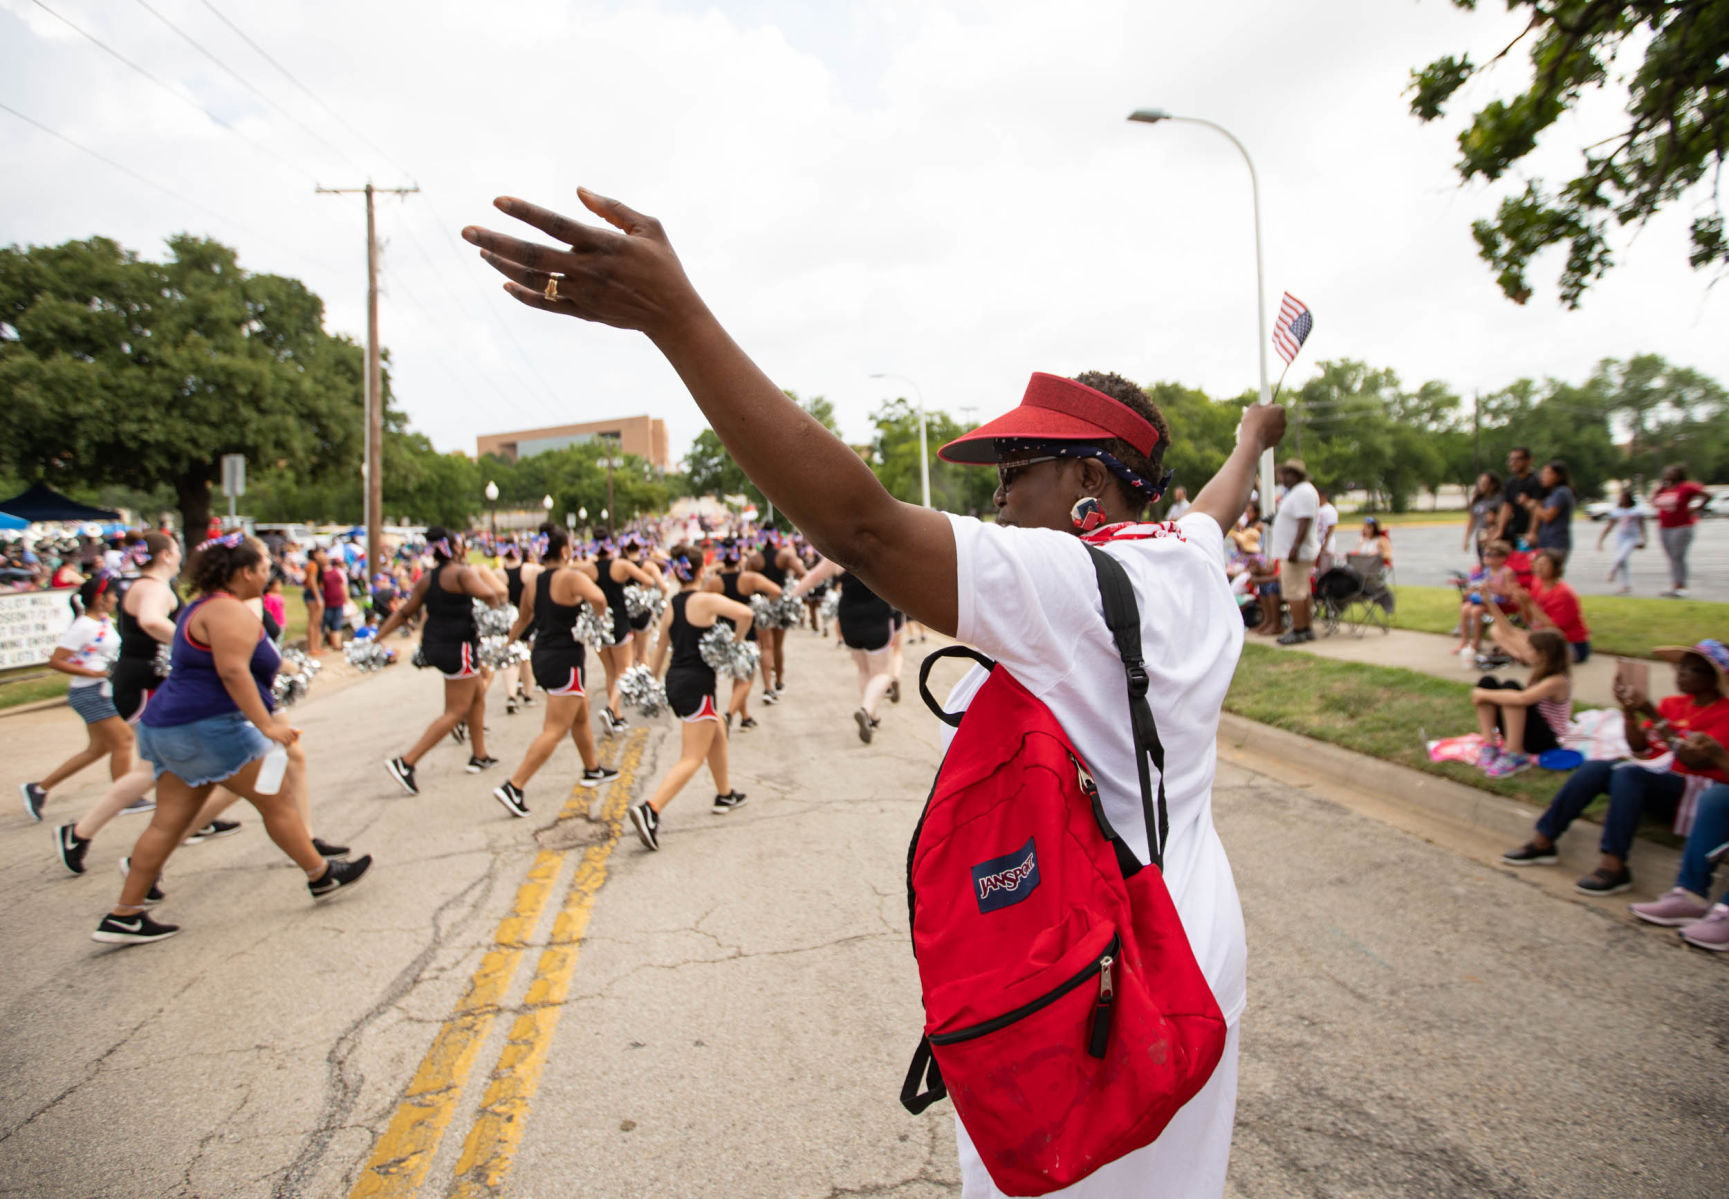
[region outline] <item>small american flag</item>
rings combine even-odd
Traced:
[[[1291,364],[1313,328],[1313,318],[1307,307],[1287,291],[1283,296],[1279,317],[1275,324],[1272,339],[1276,349],[1287,365]]]

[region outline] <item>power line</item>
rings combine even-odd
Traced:
[[[129,59],[40,0],[31,0],[36,5],[120,62],[176,99],[194,108],[214,123],[242,140],[259,152],[292,172],[302,175],[316,183],[316,178],[212,113],[196,100],[184,95],[153,74]]]
[[[189,45],[272,108],[357,170],[364,173],[365,169],[358,164],[344,151],[300,120],[212,52],[202,45],[145,0],[136,0],[137,4],[159,20]]]
[[[328,104],[303,83],[242,30],[209,0],[201,0],[204,6],[235,34],[298,89],[322,108],[354,137],[379,156],[402,176],[413,179],[413,174],[394,161],[388,154],[347,121],[337,110]]]
[[[330,266],[303,256],[302,252],[278,241],[270,235],[245,224],[146,176],[50,127],[1,101],[0,109],[113,169],[185,205],[203,212],[248,235],[262,239],[276,248],[315,265]]]

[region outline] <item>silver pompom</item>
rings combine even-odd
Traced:
[[[585,601],[580,607],[573,626],[573,633],[576,639],[583,642],[592,649],[598,650],[615,644],[610,616],[604,622]]]
[[[623,592],[628,615],[633,618],[638,618],[646,614],[658,617],[664,609],[666,598],[664,593],[659,588],[639,585],[626,586]]]
[[[646,664],[628,668],[619,677],[619,691],[621,702],[634,707],[645,718],[657,717],[667,707],[667,700],[663,684]]]
[[[838,611],[841,595],[839,589],[831,587],[825,595],[819,609],[819,619],[825,626],[838,618]]]
[[[507,603],[498,607],[491,607],[478,599],[474,601],[476,628],[483,641],[488,637],[507,637],[518,616],[518,611],[514,606]]]
[[[753,615],[753,623],[760,629],[778,630],[792,627],[798,623],[802,605],[788,593],[784,593],[778,598],[772,599],[763,593],[754,594],[748,598]]]
[[[759,661],[759,648],[754,642],[735,640],[733,627],[718,620],[699,642],[699,653],[705,663],[718,674],[737,679],[749,679],[755,674]]]
[[[417,643],[414,650],[411,660],[411,664],[416,670],[428,668],[430,664],[425,657],[423,645]]]
[[[156,675],[160,678],[166,679],[172,671],[172,645],[159,643],[154,658],[153,667]]]
[[[480,637],[480,659],[483,665],[496,671],[516,663],[528,661],[531,655],[531,649],[523,642],[510,640],[508,636],[487,634]]]
[[[344,652],[348,664],[364,673],[370,673],[391,665],[396,659],[394,652],[373,638],[352,640],[345,647]]]
[[[318,660],[297,649],[292,648],[282,651],[283,664],[294,667],[293,673],[280,670],[273,681],[272,692],[278,708],[291,706],[303,698],[322,665]]]
[[[803,601],[792,595],[790,590],[783,593],[773,604],[777,623],[771,627],[785,629],[797,627],[801,623],[803,615]]]

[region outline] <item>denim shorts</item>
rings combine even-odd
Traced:
[[[156,779],[171,772],[192,787],[223,781],[267,753],[272,744],[244,715],[237,711],[206,718],[189,724],[169,727],[138,726],[138,749],[142,757],[153,764]]]
[[[113,702],[111,685],[106,682],[70,688],[68,692],[68,703],[87,724],[93,724],[110,717],[118,717],[118,712]]]

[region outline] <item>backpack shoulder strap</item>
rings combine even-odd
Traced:
[[[921,666],[919,674],[919,689],[922,699],[934,714],[947,725],[958,728],[965,713],[948,713],[931,693],[928,683],[931,671],[936,662],[946,657],[966,657],[983,666],[987,671],[994,670],[996,663],[985,655],[967,646],[953,645],[935,651],[927,655]]]
[[[1147,833],[1150,863],[1161,870],[1169,823],[1165,787],[1165,756],[1152,713],[1146,699],[1149,683],[1141,651],[1140,617],[1133,588],[1121,563],[1095,546],[1082,542],[1094,565],[1103,606],[1104,617],[1125,668],[1142,808]],[[1155,805],[1149,762],[1158,775]]]

